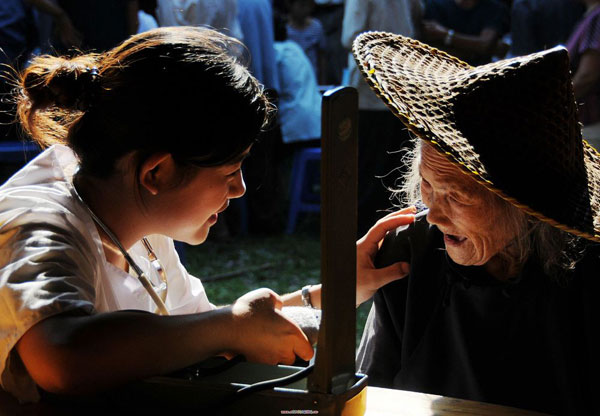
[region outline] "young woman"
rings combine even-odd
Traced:
[[[36,384],[52,392],[80,392],[139,377],[167,372],[215,354],[244,354],[250,361],[292,363],[296,355],[308,360],[313,350],[301,330],[278,312],[282,299],[267,289],[249,293],[230,306],[218,309],[209,303],[200,282],[188,274],[178,261],[171,237],[192,244],[202,243],[231,198],[238,198],[246,191],[240,168],[259,132],[269,118],[271,107],[259,84],[229,52],[238,44],[214,31],[190,28],[169,28],[137,35],[105,54],[72,58],[38,57],[20,78],[19,113],[23,127],[37,142],[48,149],[5,184],[0,191],[0,315],[2,387],[23,400],[37,398]]]
[[[50,392],[67,393],[90,392],[130,380],[172,371],[217,354],[243,354],[248,360],[266,363],[292,363],[296,357],[311,359],[313,350],[302,330],[280,313],[283,299],[266,288],[250,292],[229,306],[218,308],[210,304],[199,280],[189,275],[177,258],[172,238],[192,244],[201,244],[231,199],[240,197],[246,192],[240,168],[255,139],[268,120],[272,109],[259,84],[236,59],[239,43],[212,30],[187,27],[157,29],[134,36],[108,53],[71,58],[37,57],[19,80],[18,108],[22,127],[46,150],[0,187],[0,369],[2,388],[25,402],[39,399],[38,386]],[[398,275],[398,270],[372,271],[372,257],[388,223],[374,228],[373,237],[362,242],[365,283],[361,299],[373,292],[377,285]],[[301,304],[301,291],[285,296],[285,304]],[[411,214],[390,219],[392,227],[412,220]],[[314,305],[319,307],[319,286],[310,289]]]

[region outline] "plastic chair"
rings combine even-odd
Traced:
[[[320,212],[320,192],[315,190],[316,187],[320,188],[320,172],[321,150],[319,146],[297,150],[294,156],[291,174],[290,201],[290,205],[286,230],[287,235],[294,232],[296,223],[299,213],[304,212]]]

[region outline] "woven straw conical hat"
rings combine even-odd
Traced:
[[[353,53],[363,75],[371,87],[410,131],[431,144],[464,172],[520,209],[558,228],[594,241],[600,241],[600,154],[581,138],[581,127],[578,122],[567,51],[560,47],[522,57],[518,57],[476,67],[471,66],[443,52],[412,39],[384,32],[366,32],[357,37],[353,45]]]

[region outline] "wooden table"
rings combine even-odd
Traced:
[[[495,405],[428,394],[397,390],[386,389],[374,387],[367,387],[367,407],[366,416],[451,416],[468,415],[486,416],[490,415],[527,416],[542,415],[539,413]],[[92,409],[82,412],[82,407],[70,408],[42,403],[25,405],[20,405],[8,394],[0,390],[0,416],[37,415],[84,415],[106,414],[104,410],[94,414]],[[118,410],[114,409],[114,414],[119,414]],[[172,414],[182,414],[177,411]]]
[[[526,416],[541,415],[541,413],[521,410],[513,408],[478,402],[458,399],[435,395],[399,390],[386,389],[368,386],[367,391],[367,410],[365,416],[442,416],[475,415],[480,416],[495,415]]]

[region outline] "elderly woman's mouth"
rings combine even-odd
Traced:
[[[466,237],[456,235],[448,234],[444,234],[444,241],[446,245],[458,245],[462,243],[466,240]]]

